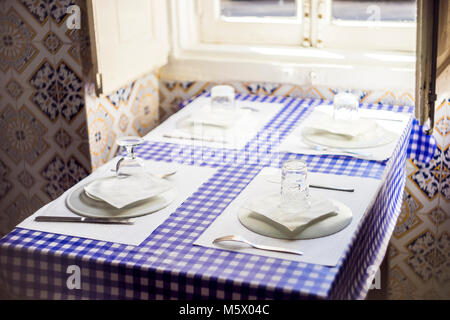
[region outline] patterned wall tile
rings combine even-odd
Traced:
[[[35,71],[30,79],[29,83],[34,87],[35,91],[31,99],[34,104],[52,121],[56,121],[59,117],[69,124],[84,110],[83,83],[79,75],[75,73],[69,65],[64,61],[60,61],[56,66],[47,60],[44,60],[39,67]]]
[[[60,0],[58,1],[50,0],[50,14],[52,18],[50,29],[58,35],[63,42],[71,44],[77,42],[85,41],[88,35],[87,20],[87,13],[86,0]],[[74,27],[75,23],[80,23],[80,29]],[[79,8],[70,8],[74,5]],[[77,16],[78,12],[79,9],[79,16]]]
[[[46,77],[54,76],[54,74],[43,74],[44,70],[42,69],[48,65],[53,68],[50,70],[54,72],[54,55],[48,51],[43,42],[33,42],[33,46],[37,49],[36,57],[32,60],[30,62],[24,69],[18,70],[11,68],[11,76],[18,82],[19,82],[24,89],[35,89],[38,84],[36,81],[47,79],[45,78],[36,78],[36,76],[48,76]],[[46,80],[53,80],[51,77]],[[52,85],[52,83],[48,83],[48,86]],[[42,86],[41,89],[45,89]]]
[[[91,156],[90,151],[89,140],[85,139],[86,140],[82,140],[76,139],[72,144],[70,148],[67,149],[65,155],[68,156],[76,156],[81,164],[83,165],[83,167],[87,169],[88,173],[92,172]]]
[[[397,251],[395,255],[391,255],[388,260],[388,277],[386,290],[388,299],[395,300],[431,299],[432,295],[431,292],[433,292],[433,280],[432,276],[429,280],[424,280],[419,276],[415,270],[408,265],[409,258],[413,257],[408,253]]]
[[[19,194],[27,194],[26,186],[22,185],[19,181],[21,180],[20,175],[24,170],[25,162],[24,158],[17,161],[13,161],[10,156],[6,155],[2,149],[0,149],[0,237],[4,235],[8,232],[20,221],[19,218],[15,220],[10,219],[11,215],[6,216],[7,212],[6,208],[16,199]]]
[[[143,136],[149,132],[153,128],[157,125],[158,118],[158,114],[159,116],[157,105],[158,107],[158,92],[157,88],[153,85],[151,80],[148,80],[147,83],[140,84],[136,91],[135,99],[130,106],[131,112],[135,117],[133,120],[132,125],[133,129],[137,132],[139,136]]]
[[[6,234],[15,227],[18,223],[26,218],[37,210],[45,204],[39,197],[35,196],[29,198],[25,193],[20,193],[5,206],[4,210],[1,211],[0,218],[0,234]]]
[[[55,154],[53,158],[45,165],[41,172],[41,176],[44,178],[45,182],[43,186],[43,191],[49,198],[54,199],[61,195],[63,192],[88,175],[89,171],[74,154],[67,157],[63,157],[57,154]]]
[[[10,163],[5,165],[12,169],[8,176],[14,181],[12,191],[9,192],[7,201],[2,201],[0,208],[11,226],[19,222],[22,216],[18,215],[17,221],[13,221],[13,216],[5,214],[6,207],[17,208],[17,211],[31,213],[30,209],[18,210],[19,201],[11,207],[11,203],[21,195],[27,199],[40,199],[36,203],[44,204],[54,197],[48,192],[49,178],[41,173],[58,154],[63,159],[66,166],[70,163],[79,163],[84,175],[90,170],[90,159],[87,135],[81,136],[86,125],[86,117],[84,106],[84,97],[80,58],[75,59],[73,53],[69,51],[74,45],[72,40],[65,35],[67,28],[62,36],[52,25],[63,26],[67,1],[29,0],[8,0],[2,2],[6,10],[0,20],[2,36],[7,31],[14,36],[1,37],[2,41],[8,41],[0,46],[4,51],[0,53],[0,60],[4,57],[9,57],[8,70],[0,72],[5,75],[0,77],[0,85],[2,89],[0,95],[1,113],[5,110],[7,105],[14,106],[18,120],[9,125],[8,132],[15,131],[15,136],[9,133],[9,139],[2,147],[12,150],[11,144],[21,150],[15,153],[16,157],[22,157],[19,167],[12,167]],[[76,181],[75,174],[66,174],[58,180],[60,190],[69,186],[71,182]],[[21,130],[12,128],[14,123],[21,124]],[[9,162],[13,159],[2,154],[2,161],[5,156]],[[35,136],[35,142],[30,138],[32,132]],[[69,162],[72,158],[78,160]],[[14,52],[14,48],[20,48]]]
[[[388,288],[387,292],[389,299],[400,300],[409,300],[414,299],[416,292],[417,288],[413,282],[407,276],[402,269],[396,266],[390,268],[389,273],[389,277]]]
[[[441,169],[442,165],[441,156],[442,151],[439,145],[436,149],[435,155],[432,160],[429,164],[425,164],[415,160],[411,161],[415,168],[414,172],[408,176],[408,182],[413,184],[421,191],[424,196],[430,200],[435,199],[439,194],[439,185],[441,177]]]
[[[443,285],[441,286],[446,286],[450,285],[450,230],[448,229],[449,225],[448,223],[443,223],[439,229],[438,235],[436,239],[436,258],[435,256],[436,264],[436,268],[435,273],[437,281]]]
[[[92,106],[87,104],[88,109],[87,114],[89,141],[92,165],[93,170],[94,169],[105,163],[114,156],[117,147],[115,143],[117,135],[113,129],[115,119],[111,111],[111,107],[106,104],[98,103],[98,101],[94,101]]]
[[[450,212],[445,210],[445,208],[444,208],[439,205],[439,206],[434,208],[426,213],[428,217],[429,220],[439,228],[440,226],[445,224],[450,217]]]
[[[450,232],[450,175],[447,170],[442,176],[441,184],[440,211],[437,216],[438,226],[437,247],[439,263],[436,269],[435,283],[434,288],[440,296],[446,299],[450,299],[450,240],[449,236]],[[447,97],[446,102],[442,108],[445,108],[446,124],[447,131],[445,132],[443,145],[445,145],[445,149],[443,153],[443,168],[450,168],[450,125],[450,97]]]
[[[42,27],[47,22],[48,18],[48,6],[47,1],[37,0],[39,1],[27,0],[19,0],[19,1],[23,6],[36,20],[40,25]],[[12,2],[14,1],[9,1]]]
[[[446,104],[445,102],[441,105],[441,109],[445,110],[445,114],[446,124],[443,126],[448,129],[443,136],[443,144],[445,147],[442,154],[443,158],[443,173],[441,185],[441,193],[442,197],[441,199],[442,207],[446,209],[446,211],[450,212],[450,175],[449,171],[450,165],[450,98],[447,98]]]
[[[166,119],[175,112],[179,110],[179,105],[184,101],[194,96],[196,96],[206,91],[212,84],[208,82],[179,81],[168,81],[164,80],[159,82],[160,110],[160,123]]]
[[[9,78],[8,81],[5,86],[5,90],[4,92],[8,94],[8,98],[9,97],[15,101],[21,97],[24,92],[24,89],[20,83],[18,82],[13,78]]]
[[[60,50],[63,44],[62,40],[52,31],[49,31],[44,37],[42,41],[45,48],[49,52],[54,55],[55,54]]]
[[[436,111],[436,120],[434,136],[439,145],[432,163],[427,165],[411,161],[409,164],[414,168],[409,172],[406,187],[414,197],[413,201],[409,198],[408,204],[412,201],[413,207],[417,207],[415,200],[419,201],[422,205],[415,214],[423,221],[418,227],[406,233],[399,238],[393,237],[391,243],[399,247],[401,252],[406,252],[407,256],[401,262],[394,266],[406,275],[407,280],[413,283],[417,289],[411,297],[418,299],[450,299],[450,292],[443,288],[448,287],[448,281],[441,280],[447,277],[445,271],[449,269],[448,258],[448,250],[445,244],[448,239],[442,235],[442,230],[449,230],[448,217],[449,208],[446,204],[443,196],[438,195],[445,193],[445,182],[448,178],[448,165],[444,160],[448,147],[447,134],[448,126],[442,119],[446,119],[446,110],[444,105],[440,104]],[[408,208],[412,205],[404,206],[401,217],[408,214]],[[402,219],[399,219],[397,227],[402,226]],[[391,272],[397,271],[391,268]]]
[[[415,274],[418,277],[424,282],[427,282],[433,279],[434,271],[435,266],[437,262],[436,259],[436,234],[433,230],[427,229],[421,233],[415,236],[414,239],[407,243],[406,247],[409,253],[409,255],[405,260],[406,263]]]
[[[6,196],[11,190],[13,186],[13,182],[11,181],[10,172],[11,174],[11,170],[0,158],[0,201],[6,197]]]
[[[2,88],[1,95],[3,96],[5,95],[5,91],[2,89],[6,88],[7,85],[10,80],[11,76],[11,73],[9,69],[5,71],[4,72],[1,68],[0,71],[0,88]]]
[[[423,208],[422,204],[407,187],[406,189],[405,187],[403,203],[400,216],[397,221],[397,224],[393,232],[393,236],[398,239],[405,235],[406,233],[411,232],[415,228],[422,223],[422,219],[418,216],[418,211]]]
[[[74,4],[76,4],[80,7],[85,8],[85,0],[81,1],[63,0],[19,0],[33,18],[36,22],[41,24],[42,29],[47,32],[51,30],[61,39],[65,42],[67,42],[64,34],[68,29],[66,22],[69,15],[67,12],[69,7]],[[43,28],[44,25],[47,28]]]
[[[1,90],[0,95],[3,97],[0,99],[3,109],[7,104],[15,106],[16,104],[16,100],[20,98],[23,94],[24,90],[20,83],[10,76],[11,72],[8,71],[2,81],[4,81],[4,85],[0,86]],[[1,76],[1,72],[0,70],[0,74]]]
[[[127,106],[129,102],[132,91],[135,85],[136,81],[134,81],[129,84],[124,87],[123,87],[108,95],[106,95],[106,98],[115,109],[123,108]]]
[[[1,15],[0,26],[2,33],[0,52],[0,68],[4,73],[11,68],[20,73],[35,59],[38,54],[38,50],[32,41],[36,38],[36,32],[14,8],[10,8],[5,15]]]
[[[89,140],[92,168],[94,169],[106,162],[116,155],[118,148],[116,144],[116,139],[121,136],[132,135],[143,136],[157,125],[159,113],[158,110],[159,92],[158,85],[158,72],[152,72],[109,95],[100,97],[95,96],[92,85],[86,85],[86,105],[87,111]]]
[[[11,106],[7,106],[0,115],[0,138],[2,142],[1,146],[2,152],[14,162],[18,162],[21,160],[25,160],[29,165],[33,165],[39,157],[49,149],[49,143],[44,139],[47,129],[34,115],[26,106],[22,106],[19,110]]]

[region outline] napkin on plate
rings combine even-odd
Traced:
[[[333,117],[326,113],[318,111],[315,111],[305,122],[305,127],[328,132],[352,138],[365,133],[376,129],[377,125],[376,121],[371,119],[347,120],[335,120]]]
[[[311,204],[310,208],[294,214],[283,212],[280,208],[281,200],[279,194],[259,198],[244,205],[245,208],[251,211],[255,215],[263,219],[267,219],[287,229],[292,232],[300,228],[309,226],[330,217],[337,215],[336,209],[332,202],[326,199],[321,198],[311,197]]]
[[[131,175],[127,177],[123,177],[119,178],[115,176],[102,177],[90,183],[84,187],[85,192],[94,197],[102,200],[119,209],[138,201],[150,198],[158,195],[172,188],[173,184],[168,181],[144,173],[141,175]]]

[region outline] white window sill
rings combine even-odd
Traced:
[[[251,46],[216,44],[197,44],[187,48],[175,50],[169,60],[169,64],[162,68],[161,75],[164,79],[175,80],[210,81],[219,82],[235,81],[256,82],[287,83],[301,85],[324,86],[334,88],[345,88],[375,90],[390,90],[397,89],[414,91],[415,63],[415,54],[408,52],[351,52],[343,50],[273,46]]]

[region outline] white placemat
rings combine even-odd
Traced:
[[[160,125],[144,137],[145,140],[154,141],[159,141],[171,143],[186,144],[198,146],[231,149],[241,149],[256,133],[282,109],[283,104],[262,102],[242,101],[236,100],[237,107],[247,107],[255,109],[259,111],[251,111],[247,109],[249,116],[241,119],[236,119],[236,124],[232,127],[223,130],[223,135],[217,135],[217,132],[212,138],[205,135],[205,139],[211,138],[212,141],[201,140],[202,136],[194,136],[196,140],[188,140],[190,135],[178,129],[177,125],[182,120],[194,113],[209,105],[211,98],[200,97],[170,117]],[[171,134],[171,138],[165,137]],[[185,137],[185,139],[175,137]]]
[[[382,180],[315,173],[309,173],[310,184],[315,184],[346,187],[355,187],[354,193],[325,190],[311,189],[311,193],[324,197],[336,199],[347,205],[353,211],[353,219],[349,226],[337,233],[326,237],[308,240],[287,240],[275,239],[259,235],[249,230],[240,224],[237,215],[239,207],[247,201],[265,194],[272,194],[280,190],[280,185],[267,181],[267,176],[273,176],[274,172],[279,173],[279,169],[264,168],[247,187],[206,230],[195,242],[196,245],[212,248],[243,252],[270,257],[330,266],[335,266],[346,249],[357,226],[375,195]],[[211,243],[215,238],[233,234],[243,236],[254,243],[288,248],[303,251],[303,256],[259,250],[230,243],[230,245],[222,243],[220,247]]]
[[[381,161],[389,159],[392,155],[400,137],[409,122],[411,115],[403,114],[389,111],[379,110],[360,109],[359,113],[361,117],[375,119],[380,126],[398,135],[398,138],[394,141],[390,143],[376,147],[352,149],[354,151],[372,155],[371,159]],[[296,127],[277,148],[277,152],[288,153],[320,155],[323,154],[350,155],[349,154],[336,151],[325,150],[325,151],[312,149],[311,146],[304,142],[302,135],[302,131],[304,127],[302,123]],[[328,105],[326,106],[318,106],[315,110],[326,113],[331,115],[333,111],[333,107]],[[400,121],[380,120],[377,119],[389,119],[398,120]],[[353,155],[354,157],[358,157],[357,155]],[[361,157],[365,159],[367,157]]]
[[[46,205],[16,227],[72,236],[132,245],[137,246],[143,241],[186,199],[199,188],[201,184],[211,177],[216,169],[201,167],[151,161],[145,161],[157,171],[159,167],[161,170],[170,171],[170,168],[176,168],[177,173],[167,179],[178,186],[178,192],[176,200],[167,207],[157,212],[141,217],[132,219],[136,222],[132,225],[112,225],[77,223],[45,222],[35,222],[34,217],[38,215],[63,216],[77,216],[65,206],[65,198],[71,190],[86,182],[91,181],[97,177],[111,174],[110,169],[114,167],[117,160],[117,157],[98,169],[92,174],[70,189],[57,199]]]

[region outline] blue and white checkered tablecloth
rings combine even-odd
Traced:
[[[137,247],[17,228],[0,241],[0,278],[9,291],[18,296],[51,299],[85,298],[90,299],[163,299],[220,298],[245,299],[340,298],[345,299],[364,298],[378,266],[381,262],[400,211],[405,178],[404,165],[408,151],[423,150],[422,136],[415,125],[412,138],[420,142],[414,147],[409,143],[412,122],[402,135],[392,158],[385,163],[355,159],[343,156],[327,156],[281,155],[273,152],[275,146],[318,105],[326,102],[318,100],[260,96],[238,96],[241,99],[285,104],[284,108],[241,150],[222,150],[203,147],[156,142],[148,142],[136,150],[141,157],[161,161],[216,167],[216,173],[185,201],[142,243]],[[382,187],[370,211],[365,214],[345,253],[335,268],[194,246],[193,243],[224,209],[248,184],[264,166],[278,166],[290,156],[306,160],[311,171],[383,179]],[[69,276],[66,269],[72,265],[79,266],[81,273],[81,289],[69,289],[66,282]],[[367,105],[365,107],[412,113],[412,107]],[[421,153],[422,161],[428,157]]]

